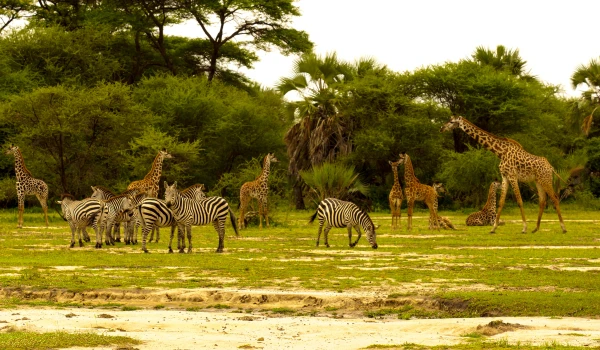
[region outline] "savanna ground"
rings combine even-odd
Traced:
[[[413,232],[407,232],[405,209],[399,230],[391,231],[389,213],[371,213],[374,222],[381,225],[377,234],[378,250],[371,249],[364,236],[355,248],[349,247],[345,228],[330,231],[330,248],[314,247],[318,224],[307,224],[311,212],[274,211],[272,228],[260,230],[253,225],[236,238],[228,221],[224,254],[216,254],[217,234],[211,226],[193,228],[193,254],[167,254],[168,230],[162,228],[160,243],[149,243],[150,254],[142,254],[140,245],[129,246],[122,243],[96,250],[93,243],[69,249],[70,232],[65,222],[53,212],[49,229],[44,227],[39,208],[27,208],[24,229],[16,229],[16,209],[0,213],[0,348],[65,348],[71,346],[111,349],[194,349],[199,348],[296,349],[420,348],[561,349],[600,347],[600,217],[597,213],[563,205],[568,233],[562,235],[554,209],[546,210],[540,232],[522,234],[518,208],[506,208],[502,218],[508,222],[492,235],[489,227],[465,227],[466,212],[441,212],[457,226],[457,231],[428,231],[426,211],[416,211]],[[533,229],[537,215],[537,205],[527,205],[528,231]]]

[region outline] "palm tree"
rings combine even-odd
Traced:
[[[296,208],[301,209],[305,207],[302,198],[302,190],[303,186],[300,176],[300,171],[309,169],[314,166],[327,162],[333,162],[337,157],[349,154],[352,150],[351,134],[352,130],[352,123],[339,113],[341,104],[346,96],[341,88],[348,82],[369,72],[386,69],[377,65],[373,59],[362,59],[354,64],[343,62],[338,59],[336,53],[332,53],[321,56],[311,53],[302,56],[294,62],[293,77],[282,78],[276,87],[283,95],[294,92],[298,99],[289,103],[289,108],[293,111],[296,122],[286,134],[284,139],[286,143],[289,159],[289,172],[295,179],[294,191],[296,199]]]
[[[497,45],[495,52],[482,46],[477,47],[475,51],[472,55],[474,61],[482,65],[488,65],[499,71],[506,71],[515,76],[527,79],[534,79],[534,77],[525,72],[524,69],[527,62],[520,57],[518,49],[512,50],[508,50],[502,45]]]
[[[588,136],[593,123],[593,114],[599,106],[600,102],[600,59],[591,59],[588,65],[580,65],[573,74],[571,78],[571,83],[573,88],[576,89],[579,85],[584,84],[587,86],[587,90],[583,92],[581,98],[578,102],[577,107],[578,110],[587,110],[594,108],[589,115],[583,120],[582,127],[582,131]]]

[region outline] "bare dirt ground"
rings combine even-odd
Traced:
[[[96,308],[20,308],[0,311],[0,329],[16,328],[39,332],[61,331],[74,332],[96,332],[108,335],[123,335],[142,340],[143,344],[133,346],[138,349],[357,349],[376,344],[397,344],[414,343],[428,346],[460,344],[469,340],[463,335],[475,332],[486,334],[489,341],[505,339],[512,343],[520,342],[543,345],[554,342],[582,346],[600,346],[600,319],[574,318],[510,317],[399,320],[392,317],[384,319],[366,318],[361,311],[370,306],[396,306],[404,300],[389,300],[374,292],[348,294],[331,292],[256,290],[183,289],[179,290],[159,290],[136,293],[113,290],[90,292],[80,294],[45,291],[38,294],[20,290],[16,291],[2,290],[3,298],[18,295],[32,299],[50,299],[58,301],[84,301],[90,305],[111,301],[145,308],[131,311]],[[276,308],[295,310],[336,310],[332,313],[317,312],[315,316],[282,316],[268,311]],[[210,305],[220,303],[232,307],[226,311],[210,309]],[[204,311],[184,311],[187,304],[208,308]],[[502,321],[500,327],[483,327],[494,321]],[[153,305],[164,305],[165,309],[153,310]]]
[[[59,331],[76,332],[90,331],[110,335],[126,335],[145,342],[134,347],[140,349],[272,349],[358,349],[374,344],[395,344],[414,343],[428,346],[457,344],[467,341],[462,335],[476,331],[478,326],[482,326],[500,318],[475,318],[455,319],[375,320],[367,318],[340,318],[303,316],[283,317],[268,317],[264,315],[224,312],[201,312],[162,310],[113,311],[93,309],[36,309],[0,311],[0,328],[4,325],[39,332]],[[548,344],[553,342],[582,346],[600,346],[600,320],[577,318],[552,319],[537,317],[503,317],[501,321],[517,326],[513,329],[488,337],[490,341],[504,339],[512,343]]]

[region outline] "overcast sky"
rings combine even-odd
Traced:
[[[599,29],[595,20],[600,12],[600,1],[584,0],[557,1],[515,0],[488,1],[484,0],[371,0],[365,1],[345,0],[301,0],[296,2],[303,16],[294,19],[293,27],[307,32],[314,43],[316,53],[321,54],[335,51],[340,59],[352,61],[361,57],[371,57],[395,71],[412,71],[419,67],[467,58],[472,54],[477,46],[495,49],[498,44],[511,49],[519,49],[521,57],[527,61],[526,69],[543,81],[561,85],[566,94],[578,96],[578,92],[572,90],[569,78],[578,66],[600,56],[600,45],[597,38]],[[282,76],[290,76],[295,56],[286,57],[274,52],[260,54],[261,60],[246,75],[267,87],[272,87]]]

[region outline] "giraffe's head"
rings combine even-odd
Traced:
[[[444,132],[455,129],[461,125],[463,118],[460,116],[452,116],[448,122],[441,127],[440,132]]]
[[[405,164],[408,157],[408,155],[404,152],[402,152],[399,156],[399,158],[397,162],[395,162],[399,165]]]
[[[269,160],[271,163],[278,162],[277,158],[275,157],[274,153],[269,153],[267,156]]]
[[[444,186],[443,183],[435,182],[434,182],[432,187],[435,189],[438,194],[447,193],[447,191]]]
[[[500,188],[501,188],[501,182],[499,180],[495,179],[492,183],[493,186],[496,191]]]
[[[164,148],[158,153],[163,157],[161,158],[166,159],[173,158],[173,156],[169,153],[167,152],[166,148]]]
[[[167,206],[169,207],[174,204],[179,197],[180,195],[178,190],[177,189],[177,182],[175,181],[173,185],[169,186],[167,182],[167,181],[164,182],[165,192],[165,201]]]
[[[399,159],[398,161],[392,162],[393,161],[388,161],[388,162],[392,167],[394,169],[398,167],[401,163]]]
[[[5,152],[5,154],[9,155],[12,154],[14,155],[19,149],[19,147],[15,145],[11,144]]]

